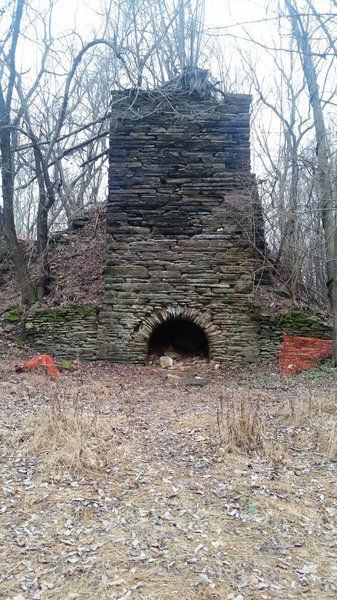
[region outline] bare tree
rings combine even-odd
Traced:
[[[317,70],[314,60],[310,33],[310,16],[303,15],[292,0],[285,0],[285,5],[291,21],[292,31],[297,44],[301,59],[304,76],[307,84],[309,95],[309,101],[312,109],[316,140],[316,149],[322,222],[325,236],[326,264],[330,297],[334,320],[334,363],[337,367],[337,252],[336,211],[335,207],[336,201],[332,179],[331,150],[324,117],[323,102],[319,87]],[[312,3],[307,1],[307,8],[312,9]],[[318,22],[322,26],[322,21],[319,17]],[[317,19],[317,11],[313,14]],[[332,47],[333,53],[336,48]],[[330,46],[331,42],[328,36]]]

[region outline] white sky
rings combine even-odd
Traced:
[[[206,18],[208,23],[214,26],[222,26],[231,25],[231,23],[253,21],[263,19],[265,12],[265,6],[266,2],[262,0],[206,0]]]
[[[267,0],[206,0],[206,26],[211,27],[228,27],[228,31],[239,33],[239,27],[232,27],[237,23],[262,21],[266,14],[266,6]],[[61,29],[77,27],[79,30],[88,31],[95,20],[95,11],[99,9],[100,4],[99,0],[58,0],[54,10],[55,17]],[[268,31],[268,25],[265,23],[256,23],[252,26],[256,30],[260,30]],[[34,0],[36,5],[41,0]]]

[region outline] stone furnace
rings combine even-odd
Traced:
[[[144,362],[149,354],[166,350],[199,353],[217,361],[253,361],[259,358],[259,339],[251,297],[257,265],[256,252],[256,219],[258,204],[254,177],[250,173],[249,121],[250,95],[225,94],[220,101],[195,87],[169,85],[154,92],[127,92],[114,97],[110,148],[109,187],[107,214],[109,242],[105,281],[105,293],[98,334],[98,358],[124,362]]]

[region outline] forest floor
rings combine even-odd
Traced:
[[[0,367],[1,422],[0,553],[0,598],[15,600],[129,600],[232,600],[281,598],[334,599],[337,594],[337,423],[336,378],[334,370],[322,366],[294,378],[279,378],[275,364],[249,368],[217,368],[198,362],[187,362],[167,372],[154,364],[142,367],[101,364],[78,365],[72,372],[65,372],[54,382],[41,372],[16,373],[14,367],[20,356],[3,354]]]

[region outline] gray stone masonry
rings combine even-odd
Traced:
[[[122,362],[144,362],[147,356],[149,338],[157,326],[170,319],[187,319],[198,325],[208,337],[210,358],[217,361],[241,362],[258,360],[260,354],[258,329],[251,300],[255,272],[258,266],[254,246],[262,243],[256,215],[260,214],[254,176],[250,174],[249,113],[251,99],[249,95],[227,94],[221,102],[193,97],[187,93],[131,93],[118,95],[114,100],[112,118],[107,219],[109,241],[105,281],[105,294],[98,327],[98,358]]]
[[[50,353],[57,358],[70,359],[78,359],[87,361],[96,359],[98,310],[87,306],[71,306],[51,310],[44,308],[32,309],[26,318],[25,323],[26,338],[30,346],[38,353]]]

